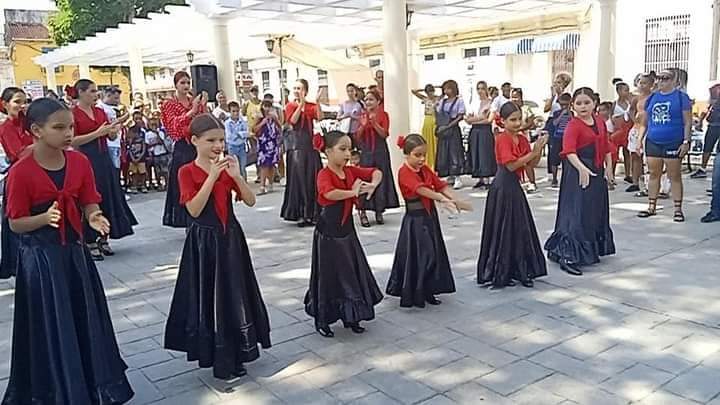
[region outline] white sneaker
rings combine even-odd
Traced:
[[[460,190],[463,186],[463,185],[459,177],[456,177],[453,185],[453,189],[456,190]]]
[[[529,183],[526,188],[527,192],[527,193],[531,194],[536,192],[537,190],[537,188],[535,184],[531,183]]]

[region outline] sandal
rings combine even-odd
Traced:
[[[685,217],[682,210],[682,200],[678,201],[674,201],[674,205],[675,211],[673,217],[673,221],[676,222],[685,222]]]
[[[642,191],[638,191],[635,195],[635,197],[648,197],[648,195],[647,191],[641,190]]]
[[[97,243],[89,243],[87,246],[89,250],[91,257],[94,261],[103,261],[104,257]]]
[[[103,238],[98,238],[97,243],[99,249],[101,253],[105,256],[113,256],[114,252],[111,248],[109,244],[108,240],[102,239]]]
[[[361,211],[359,215],[360,220],[362,228],[363,227],[369,228],[371,225],[368,218],[366,213],[363,211]]]
[[[657,198],[650,198],[649,201],[649,206],[647,210],[641,211],[636,215],[640,218],[648,218],[657,215],[657,207],[656,209],[657,203]]]

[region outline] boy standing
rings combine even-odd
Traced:
[[[553,112],[551,117],[546,123],[544,130],[549,135],[548,148],[548,170],[552,177],[551,188],[558,188],[558,180],[557,176],[559,167],[561,163],[560,153],[562,149],[562,142],[565,129],[573,116],[570,107],[572,100],[572,96],[568,93],[564,93],[557,97],[557,102],[560,106],[560,109]]]
[[[246,144],[249,135],[248,130],[248,122],[241,115],[241,110],[240,106],[237,102],[233,101],[227,104],[230,110],[230,118],[225,121],[225,128],[226,144],[228,153],[237,157],[240,165],[240,170],[243,178],[247,179],[246,167],[247,163],[247,153]]]
[[[128,130],[127,143],[128,141],[128,154],[129,164],[128,171],[131,175],[132,183],[130,187],[134,186],[138,192],[147,193],[145,186],[145,179],[147,171],[146,162],[147,147],[145,138],[144,121],[142,121],[142,113],[135,112],[132,117],[136,124]]]

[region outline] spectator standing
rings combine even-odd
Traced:
[[[247,163],[247,142],[249,137],[248,124],[245,118],[241,116],[240,111],[241,109],[239,103],[233,101],[228,104],[230,112],[229,119],[225,121],[225,134],[226,145],[228,153],[237,157],[239,164],[241,174],[245,180],[247,177],[246,169]]]
[[[97,106],[101,108],[105,113],[110,123],[116,120],[118,115],[118,109],[120,105],[120,99],[122,92],[120,89],[114,86],[110,86],[104,90],[102,99],[98,101]],[[119,170],[121,166],[121,136],[118,136],[113,139],[107,138],[107,143],[108,151],[114,167]]]
[[[227,98],[224,92],[221,90],[217,92],[216,97],[217,105],[212,112],[213,115],[221,121],[223,122],[230,117],[230,113]]]
[[[148,175],[152,171],[154,173],[157,189],[164,190],[167,185],[170,159],[171,155],[171,151],[167,144],[169,140],[165,132],[160,127],[160,119],[151,117],[148,121],[148,128],[145,133],[145,139],[148,149],[148,156],[152,162],[151,167],[148,167]],[[152,184],[151,178],[149,181]]]

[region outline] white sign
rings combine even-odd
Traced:
[[[40,98],[44,97],[44,91],[42,82],[38,80],[30,80],[24,82],[22,86],[23,89],[26,93],[29,96],[33,99]]]

